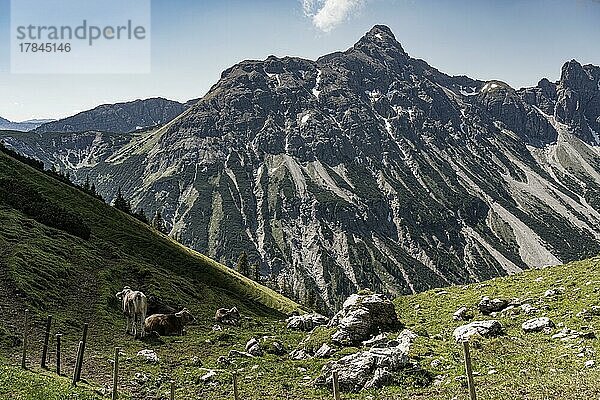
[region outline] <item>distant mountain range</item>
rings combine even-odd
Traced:
[[[91,110],[84,111],[70,117],[47,123],[36,128],[35,133],[54,132],[71,132],[98,131],[116,133],[124,133],[165,124],[180,114],[191,105],[189,101],[185,104],[162,98],[150,98],[150,99],[112,104],[101,105]]]
[[[146,124],[163,123],[179,110],[179,116],[157,128],[124,135],[142,124],[101,111],[72,125],[94,132],[40,134],[49,131],[69,131],[66,123],[60,121],[25,135],[4,134],[2,140],[19,151],[70,172],[78,181],[90,177],[104,198],[112,199],[120,186],[135,208],[161,209],[171,232],[186,244],[232,266],[242,250],[288,295],[304,301],[312,296],[323,309],[335,309],[346,296],[363,287],[392,294],[417,292],[434,287],[477,281],[534,267],[580,259],[600,253],[600,67],[571,61],[564,64],[559,82],[542,79],[536,87],[515,90],[502,81],[482,81],[463,76],[448,76],[419,59],[409,57],[388,27],[376,26],[347,51],[328,54],[315,61],[291,57],[242,62],[226,70],[208,93],[188,109],[163,101],[147,107]]]
[[[24,132],[32,130],[46,123],[54,121],[55,120],[49,119],[33,119],[20,122],[13,122],[1,117],[0,118],[0,130],[7,130],[22,131]]]

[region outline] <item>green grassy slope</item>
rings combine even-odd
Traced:
[[[126,284],[153,293],[169,301],[183,303],[191,298],[198,300],[198,312],[202,315],[212,315],[216,307],[236,303],[249,312],[259,315],[273,315],[273,310],[288,312],[298,307],[295,303],[194,251],[190,250],[132,218],[86,195],[0,153],[0,178],[17,178],[21,184],[40,193],[50,202],[79,215],[91,227],[92,237],[87,241],[41,224],[0,203],[0,260],[17,289],[26,295],[28,305],[43,311],[59,304],[64,306],[64,295],[98,299],[93,315],[110,313],[114,305],[114,294]]]
[[[41,193],[49,210],[58,207],[80,217],[91,229],[91,239],[85,240],[41,223],[10,206],[12,193],[4,188],[5,201],[0,200],[0,311],[3,317],[0,323],[0,346],[6,355],[12,352],[11,347],[17,344],[25,308],[31,309],[33,325],[33,347],[38,351],[35,340],[39,340],[43,317],[53,313],[56,328],[64,333],[66,342],[75,341],[83,323],[88,321],[94,340],[110,344],[110,338],[124,329],[124,323],[115,294],[126,285],[160,297],[167,304],[187,306],[203,324],[210,324],[216,308],[237,306],[244,316],[269,319],[278,318],[299,307],[295,303],[271,290],[256,283],[195,251],[190,250],[132,218],[83,193],[7,156],[0,152],[0,183],[16,182],[27,191]]]
[[[65,332],[65,373],[72,373],[74,350],[82,323],[90,321],[90,337],[82,376],[91,383],[75,389],[67,387],[67,381],[47,373],[32,375],[9,366],[0,368],[0,398],[5,398],[9,386],[1,383],[9,379],[17,383],[11,398],[37,399],[50,398],[48,392],[63,398],[78,393],[79,398],[98,398],[110,384],[112,350],[116,346],[122,347],[121,386],[124,398],[145,399],[167,398],[169,379],[177,381],[176,398],[232,399],[231,373],[238,370],[241,396],[245,399],[319,399],[332,397],[329,391],[314,388],[312,383],[327,360],[292,361],[286,356],[267,355],[261,358],[241,359],[230,365],[218,364],[218,358],[233,349],[241,350],[250,337],[275,336],[289,350],[297,348],[305,337],[304,333],[288,332],[276,317],[297,305],[245,280],[221,266],[155,233],[132,219],[0,154],[0,177],[17,176],[41,190],[53,201],[68,205],[88,221],[93,229],[91,239],[86,241],[44,226],[11,209],[0,206],[0,309],[4,316],[0,324],[0,343],[6,362],[15,367],[19,362],[18,329],[25,306],[36,311],[30,357],[32,369],[39,372],[41,317],[47,313],[54,313],[60,331]],[[344,394],[343,399],[468,399],[468,393],[459,377],[464,374],[461,349],[452,336],[453,329],[465,322],[454,322],[451,315],[462,306],[468,307],[478,319],[490,319],[478,313],[476,306],[482,296],[520,299],[538,308],[540,313],[531,316],[516,312],[502,313],[495,317],[504,325],[504,334],[496,338],[475,340],[472,352],[478,396],[482,399],[575,400],[600,397],[599,339],[558,340],[545,333],[523,333],[521,323],[534,316],[549,316],[558,326],[553,333],[565,327],[579,331],[595,331],[600,328],[600,316],[592,315],[585,320],[576,314],[600,305],[600,256],[592,259],[523,273],[465,286],[458,286],[397,298],[395,302],[401,322],[419,335],[412,349],[412,357],[433,376],[439,376],[439,383],[417,388],[408,376],[404,384],[358,394]],[[170,301],[185,304],[198,316],[198,323],[190,327],[187,336],[163,338],[165,343],[143,343],[123,334],[124,320],[119,314],[114,294],[125,283],[157,294]],[[238,328],[224,327],[222,331],[212,331],[214,307],[238,305],[249,318]],[[135,355],[140,349],[154,349],[161,360],[158,364],[146,363]],[[327,338],[322,328],[321,335],[314,335],[310,345],[317,348]],[[213,368],[217,375],[206,384],[200,378]],[[334,359],[359,349],[347,348],[336,352]],[[544,291],[559,288],[557,297],[544,297]],[[598,365],[589,369],[583,364],[594,359]]]

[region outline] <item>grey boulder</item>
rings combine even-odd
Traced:
[[[476,335],[480,335],[485,337],[489,337],[496,336],[502,333],[502,326],[499,321],[495,320],[486,320],[482,321],[475,321],[465,325],[456,328],[453,333],[454,338],[458,342],[468,341],[472,336]]]
[[[337,331],[332,336],[332,341],[337,344],[344,345],[356,345],[383,331],[396,332],[401,325],[398,319],[393,303],[382,294],[368,294],[364,295],[352,294],[344,303],[342,308],[332,319],[327,327],[337,327]]]
[[[547,317],[541,317],[537,318],[530,319],[523,323],[522,326],[523,331],[527,333],[532,332],[538,332],[542,331],[546,329],[551,329],[555,327],[554,322]]]
[[[307,314],[289,317],[286,321],[288,329],[303,331],[310,331],[318,326],[325,325],[329,322],[328,318],[320,314],[316,313],[310,313],[312,314]]]

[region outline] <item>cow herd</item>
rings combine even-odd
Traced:
[[[169,314],[154,314],[147,317],[148,309],[148,300],[145,294],[140,291],[136,291],[127,286],[115,296],[121,301],[122,311],[127,318],[126,333],[132,335],[136,338],[143,338],[148,332],[155,332],[161,336],[174,335],[182,335],[186,324],[193,322],[195,319],[187,308],[175,313]]]

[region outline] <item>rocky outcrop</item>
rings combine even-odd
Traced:
[[[356,392],[366,389],[377,388],[394,383],[396,373],[409,368],[417,369],[409,358],[409,352],[410,346],[416,335],[410,331],[406,330],[401,332],[397,339],[388,341],[387,345],[370,349],[345,356],[338,360],[328,363],[323,367],[322,372],[315,382],[319,386],[332,386],[332,371],[337,371],[340,390],[350,392]]]
[[[532,332],[539,332],[547,330],[550,330],[555,327],[554,322],[547,317],[540,317],[536,318],[530,319],[523,323],[522,326],[523,331],[527,333]]]
[[[343,345],[348,345],[359,344],[374,335],[384,332],[390,332],[398,330],[401,326],[393,303],[382,294],[352,294],[344,303],[341,310],[332,318],[327,327],[336,327],[337,331],[332,336],[332,342]]]
[[[478,335],[485,337],[491,337],[496,336],[501,334],[503,330],[502,326],[499,321],[495,320],[486,320],[484,321],[474,321],[466,325],[461,326],[456,328],[453,333],[454,338],[458,342],[468,341],[472,337]]]
[[[304,331],[310,331],[318,326],[325,325],[329,322],[329,318],[317,313],[310,313],[301,315],[289,317],[286,321],[286,327],[289,329]]]
[[[479,310],[483,315],[488,315],[494,312],[499,312],[508,307],[509,303],[507,300],[503,299],[496,298],[492,299],[486,296],[481,299],[478,305]]]

